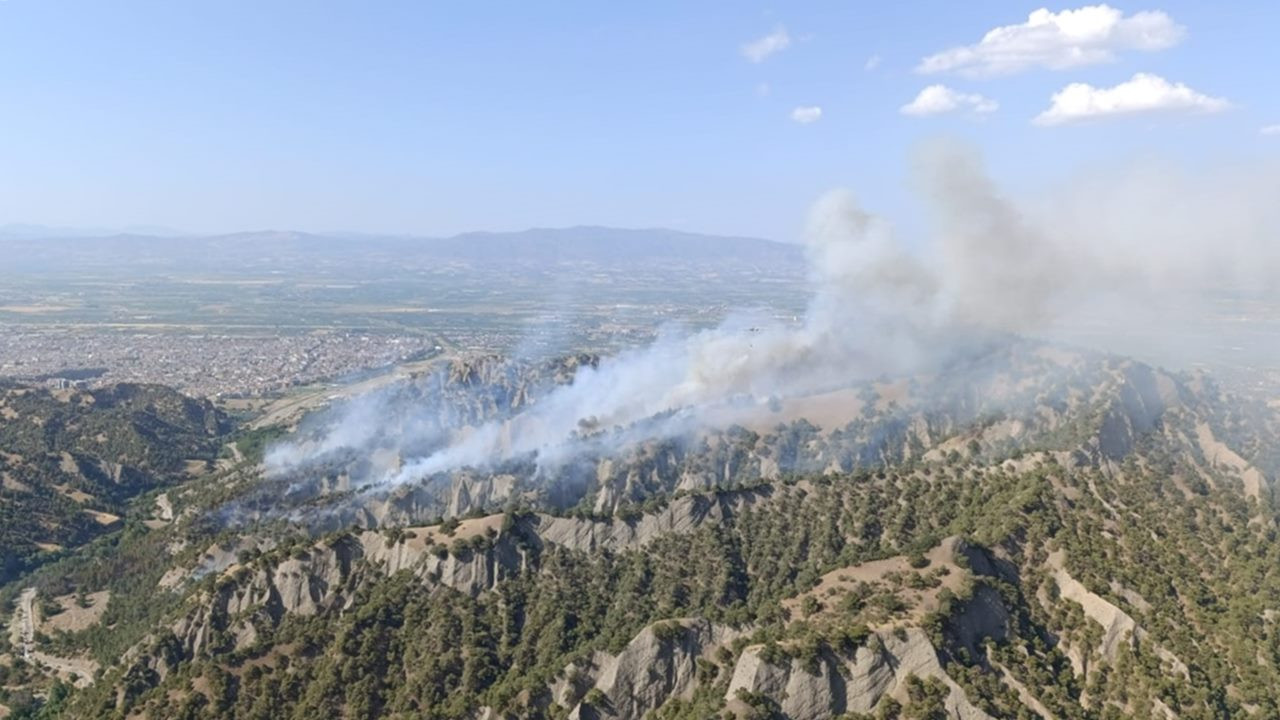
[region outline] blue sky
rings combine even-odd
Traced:
[[[922,59],[952,48],[976,45],[991,28],[1023,24],[1039,3],[934,1],[758,4],[735,2],[574,3],[279,0],[0,0],[0,222],[106,227],[146,224],[209,232],[268,228],[445,234],[468,230],[592,224],[654,226],[791,239],[799,237],[808,205],[828,188],[849,187],[869,206],[909,228],[920,211],[909,180],[913,149],[940,135],[978,147],[997,181],[1011,192],[1028,192],[1079,171],[1142,156],[1191,165],[1280,156],[1280,135],[1261,131],[1280,122],[1280,100],[1270,75],[1279,58],[1272,36],[1280,23],[1280,2],[1114,4],[1125,22],[1141,11],[1161,11],[1170,37],[1109,40],[1094,47],[1106,60],[1057,68],[1051,46],[1041,62],[992,75],[971,65],[925,75],[917,71]],[[1066,85],[1079,82],[1101,91],[1126,83],[1141,72],[1220,104],[1176,106],[1041,126],[1032,122]],[[920,117],[900,112],[924,88],[937,83],[958,94],[962,110]],[[783,30],[787,46],[754,62],[743,47]],[[821,117],[806,124],[791,119],[795,109],[821,107]],[[999,106],[985,113],[963,108],[973,94]],[[1055,13],[1081,4],[1047,6]]]

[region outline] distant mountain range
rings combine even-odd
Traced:
[[[804,251],[797,245],[754,238],[713,236],[665,229],[624,229],[601,227],[576,227],[557,229],[533,229],[517,232],[474,232],[443,238],[341,234],[326,235],[287,231],[261,231],[209,236],[179,236],[136,233],[99,236],[43,234],[27,226],[8,226],[0,235],[0,247],[5,249],[0,272],[70,272],[119,268],[142,273],[168,273],[197,269],[201,272],[315,270],[375,270],[389,266],[402,269],[439,267],[443,264],[545,266],[570,263],[585,263],[614,266],[642,263],[669,262],[720,265],[754,265],[775,268],[801,267]]]

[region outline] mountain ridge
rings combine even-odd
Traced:
[[[117,571],[109,577],[85,557],[42,570],[0,595],[35,587],[39,597],[70,605],[73,591],[111,593],[99,625],[35,640],[36,650],[65,668],[93,660],[104,670],[92,683],[55,671],[86,686],[65,701],[66,717],[247,718],[305,716],[474,719],[651,717],[666,720],[1052,717],[1103,720],[1114,717],[1243,717],[1280,710],[1272,690],[1280,665],[1269,660],[1280,586],[1280,549],[1274,544],[1275,412],[1224,394],[1204,375],[1171,374],[1134,361],[1023,344],[955,376],[942,396],[928,378],[876,382],[849,411],[868,433],[832,426],[781,426],[778,442],[734,431],[706,447],[690,442],[671,466],[625,454],[591,477],[582,503],[556,507],[541,496],[488,495],[501,478],[480,473],[443,492],[457,507],[423,524],[410,514],[355,527],[345,518],[300,534],[296,521],[353,495],[338,486],[284,514],[228,528],[210,513],[260,484],[262,472],[248,459],[168,491],[165,502],[136,508],[151,530],[125,537],[107,559]],[[566,383],[591,357],[528,370],[492,359],[454,365],[421,392],[461,392],[451,406],[477,420],[540,402],[539,376]],[[784,472],[749,469],[781,452],[791,459]]]
[[[0,244],[14,254],[6,264],[11,270],[68,272],[81,268],[128,268],[172,271],[258,269],[352,268],[393,266],[428,267],[441,263],[520,265],[544,266],[570,262],[621,265],[639,262],[676,262],[801,266],[804,252],[802,246],[765,239],[695,233],[658,228],[636,229],[589,226],[575,226],[563,228],[536,228],[512,232],[471,232],[445,237],[320,233],[269,230],[195,236],[163,236],[124,234],[90,237],[0,238]]]

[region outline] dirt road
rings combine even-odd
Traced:
[[[34,611],[34,603],[36,596],[36,588],[26,588],[19,596],[10,625],[10,642],[18,650],[24,660],[30,661],[34,647],[35,630]]]
[[[78,688],[86,687],[91,684],[98,666],[95,661],[83,658],[64,658],[48,654],[35,649],[36,616],[35,603],[37,592],[35,588],[27,588],[20,594],[10,625],[10,641],[19,651],[23,660],[52,669],[61,679],[72,682]]]

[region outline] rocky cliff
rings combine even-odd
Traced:
[[[757,406],[755,412],[736,418],[745,424],[700,427],[686,435],[638,440],[643,429],[627,428],[616,442],[605,429],[553,467],[542,465],[534,454],[492,467],[469,468],[433,474],[391,489],[361,486],[351,463],[306,468],[286,478],[293,488],[312,487],[313,491],[297,495],[297,502],[313,502],[327,494],[361,490],[355,498],[344,497],[325,518],[330,529],[356,522],[368,527],[412,524],[523,505],[564,510],[578,507],[604,516],[676,492],[741,486],[796,475],[833,475],[915,461],[943,462],[976,455],[991,461],[1032,451],[1075,453],[1074,461],[1099,466],[1120,462],[1149,434],[1178,434],[1180,441],[1194,432],[1194,421],[1222,425],[1204,414],[1221,412],[1221,393],[1202,380],[1180,378],[1133,361],[1053,350],[1035,345],[1015,345],[942,375],[895,382],[878,381]],[[396,417],[417,402],[422,408],[453,408],[428,422],[445,437],[447,428],[471,426],[488,419],[516,417],[555,384],[572,382],[575,370],[597,360],[584,357],[530,371],[537,382],[495,360],[460,365],[397,401]],[[1209,450],[1250,487],[1260,488],[1267,469],[1258,470],[1247,460]],[[1238,444],[1255,443],[1246,436]]]

